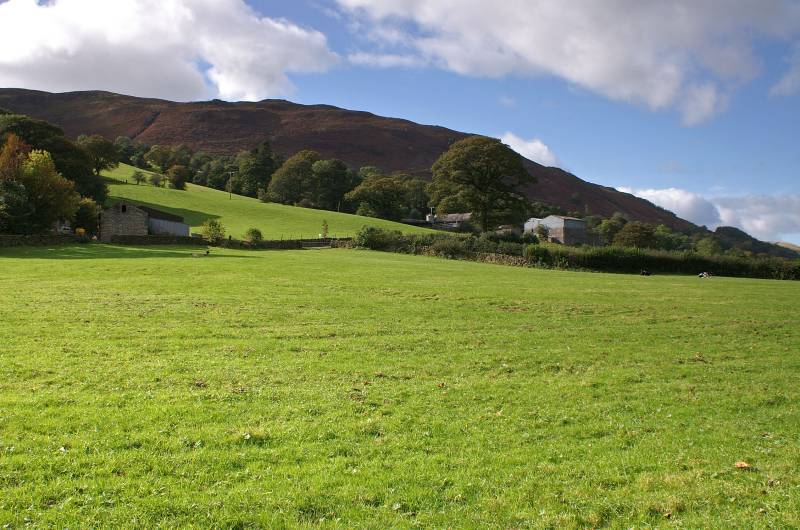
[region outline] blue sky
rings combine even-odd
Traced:
[[[58,0],[42,6],[31,0],[0,1],[0,48],[14,50],[0,59],[0,86],[20,86],[57,91],[95,88],[180,100],[218,98],[234,100],[281,97],[302,103],[324,103],[504,138],[523,155],[564,168],[589,181],[633,192],[703,225],[735,224],[761,238],[800,241],[800,130],[800,3],[793,0],[676,0],[672,2],[508,0],[489,9],[483,0],[246,0],[123,0]],[[131,29],[128,36],[103,32],[128,20],[134,29],[139,18],[157,40]],[[24,32],[25,45],[12,41],[13,31]]]

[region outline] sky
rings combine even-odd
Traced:
[[[305,104],[322,103],[497,137],[529,159],[563,168],[584,179],[641,196],[702,226],[735,225],[764,240],[800,241],[800,0],[503,0],[191,0],[0,0],[0,86],[62,91],[98,89],[182,101],[218,98],[231,101],[282,98]]]

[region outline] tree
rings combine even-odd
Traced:
[[[27,193],[23,184],[15,180],[8,180],[0,179],[0,233],[23,234],[29,232],[29,218],[34,213],[28,199]]]
[[[153,145],[144,156],[145,160],[152,166],[156,168],[161,172],[165,172],[169,169],[172,158],[172,150],[169,146],[159,145]]]
[[[637,221],[633,221],[625,224],[616,234],[613,239],[614,245],[628,247],[649,248],[653,248],[655,244],[654,230],[652,226]]]
[[[671,230],[667,225],[659,224],[654,231],[655,247],[664,250],[683,250],[691,248],[691,242],[688,236]]]
[[[549,228],[545,225],[540,224],[536,226],[535,231],[538,240],[545,241],[549,241]]]
[[[245,241],[252,244],[262,242],[263,238],[262,232],[257,228],[249,228],[245,233],[244,237]]]
[[[94,174],[99,178],[102,171],[112,169],[119,165],[120,156],[116,145],[110,141],[99,135],[93,135],[89,136],[83,135],[77,139],[77,145],[83,149],[88,154]]]
[[[210,242],[216,244],[225,238],[225,229],[217,219],[208,219],[202,224],[201,231],[203,238]]]
[[[280,156],[273,152],[268,142],[263,142],[259,147],[250,151],[242,151],[238,153],[235,160],[238,171],[232,179],[231,187],[235,193],[253,197],[257,196],[259,190],[266,190],[274,173],[281,164]]]
[[[47,122],[16,114],[5,114],[0,116],[0,140],[11,132],[33,149],[47,151],[50,155],[59,174],[75,184],[75,190],[82,195],[91,197],[101,203],[105,200],[108,191],[103,178],[98,176],[94,173],[89,155],[82,149],[65,137],[61,129]]]
[[[522,157],[498,140],[481,136],[473,136],[454,143],[432,166],[433,183],[431,199],[441,213],[461,211],[471,213],[483,231],[487,231],[504,222],[521,221],[529,204],[521,189],[523,185],[535,183],[536,179],[525,170]]]
[[[349,203],[358,205],[359,214],[393,220],[399,220],[404,217],[421,214],[429,200],[425,182],[421,180],[403,174],[388,176],[372,171],[365,171],[363,167],[359,174],[365,175],[364,180],[350,192],[345,195],[345,200]]]
[[[305,150],[297,153],[288,159],[273,175],[268,187],[271,196],[278,202],[285,204],[297,204],[303,199],[314,177],[313,164],[321,159],[319,153],[309,150]]]
[[[609,219],[603,220],[595,229],[601,239],[601,242],[605,245],[611,245],[613,242],[616,235],[625,225],[629,221],[620,213],[616,213]]]
[[[81,197],[74,190],[74,183],[64,178],[57,170],[50,154],[45,151],[34,150],[30,152],[22,165],[18,180],[25,188],[32,212],[28,219],[28,231],[33,233],[49,231],[57,220],[73,220]]]
[[[119,136],[113,141],[119,155],[119,161],[126,164],[133,165],[133,159],[136,153],[136,147],[133,141],[128,136]]]
[[[337,159],[319,160],[312,165],[312,178],[306,193],[306,197],[316,209],[338,210],[346,193],[353,189],[358,183],[359,177],[347,167],[345,163]]]
[[[182,165],[176,165],[171,167],[167,173],[170,185],[173,189],[182,190],[186,190],[186,182],[191,179],[192,173],[190,169]]]
[[[133,172],[132,177],[133,181],[138,185],[146,181],[146,177],[144,173],[141,170],[137,170]]]
[[[87,233],[92,234],[97,233],[98,225],[98,219],[100,212],[100,207],[96,202],[89,198],[84,197],[80,199],[75,215],[75,219],[73,224],[76,229],[83,228]]]
[[[695,249],[698,253],[709,256],[720,254],[723,252],[722,244],[713,236],[706,236],[695,243]]]
[[[163,175],[162,175],[158,173],[152,173],[149,177],[149,181],[152,185],[156,187],[160,187],[162,184],[164,179]]]

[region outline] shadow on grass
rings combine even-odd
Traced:
[[[201,226],[206,220],[213,219],[217,219],[221,216],[217,215],[188,209],[170,207],[160,204],[147,202],[143,201],[118,197],[109,197],[106,204],[109,206],[124,201],[131,204],[137,204],[183,217],[185,223],[191,226]]]
[[[203,254],[207,247],[197,246],[130,246],[90,243],[79,245],[44,247],[19,247],[0,249],[0,259],[5,258],[71,260],[90,259],[123,259],[146,258],[184,258],[197,259],[220,258],[255,258],[258,256],[236,255],[220,255],[221,250],[212,248],[207,256],[196,257],[192,254]]]

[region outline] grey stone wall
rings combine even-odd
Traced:
[[[121,235],[140,236],[144,236],[148,235],[148,214],[142,210],[130,204],[119,204],[103,211],[101,215],[100,224],[100,240],[103,242],[111,242],[113,237]]]

